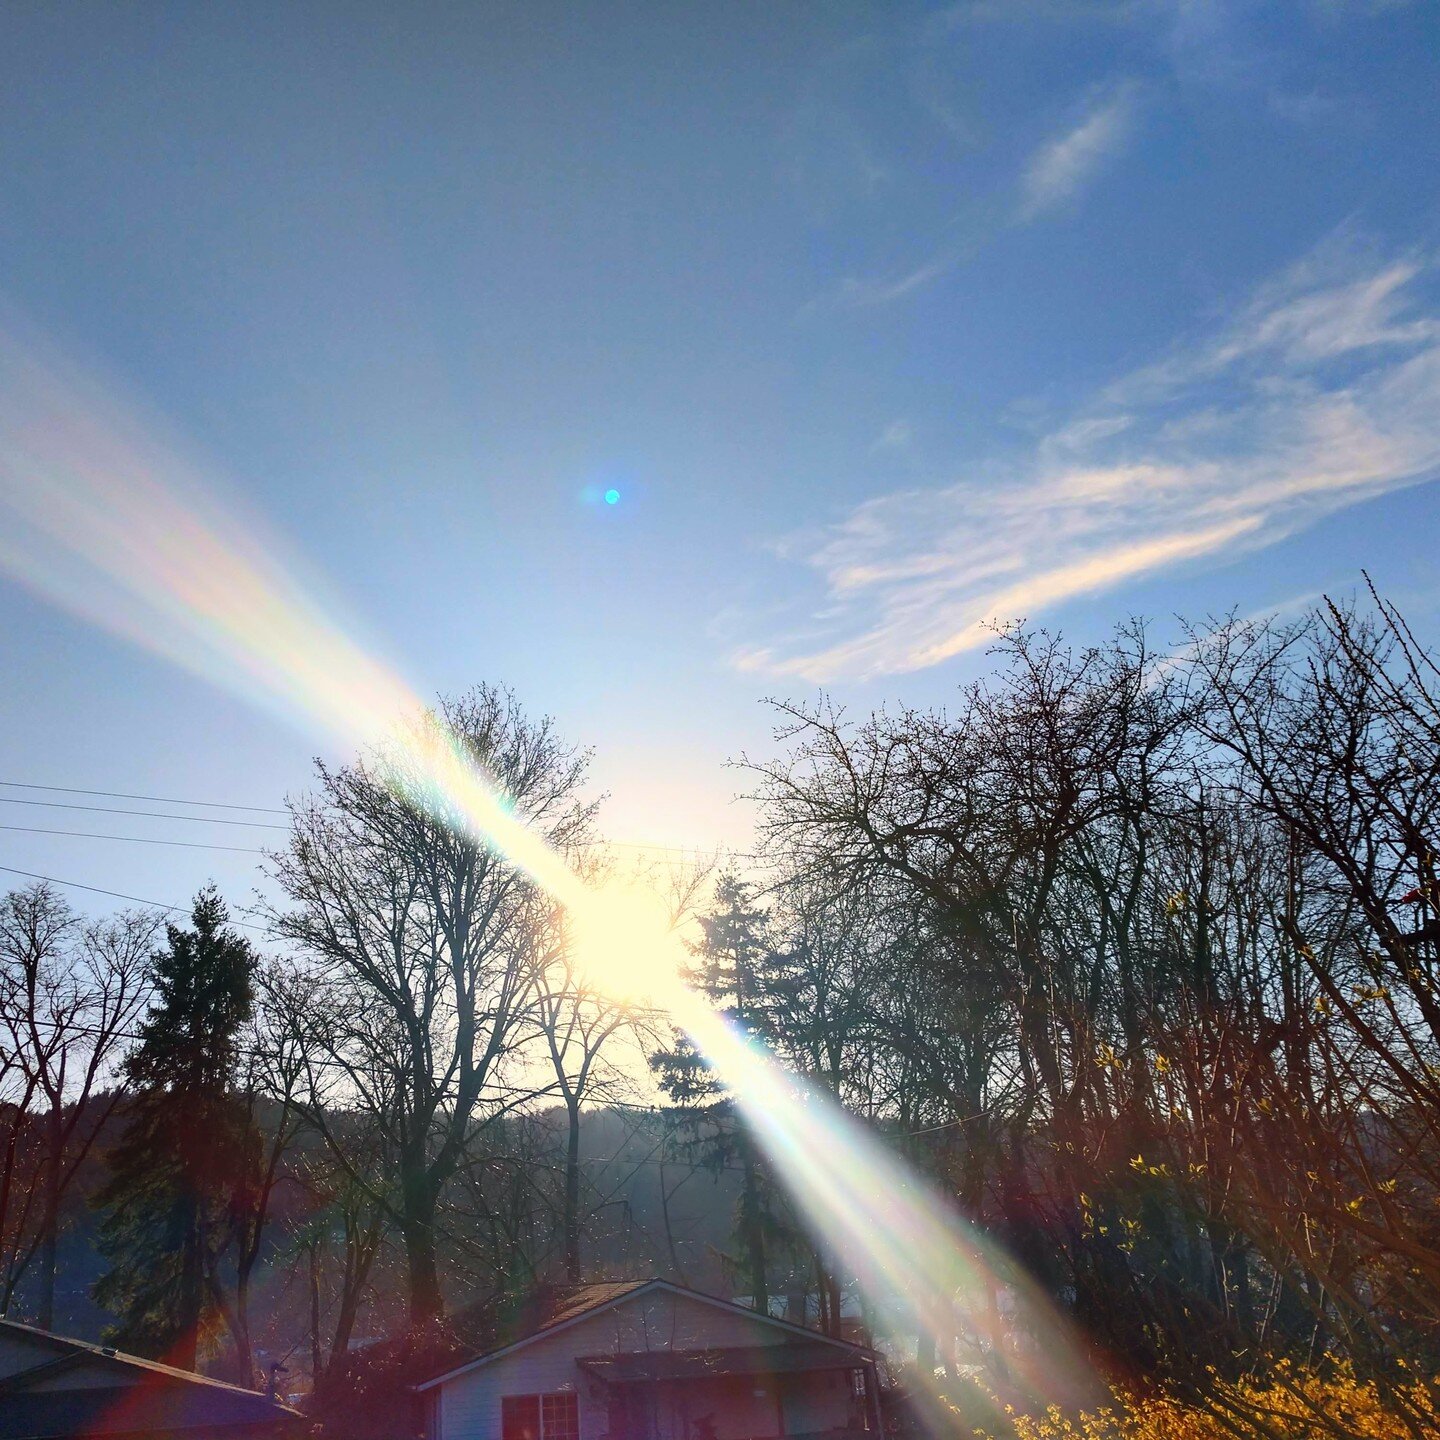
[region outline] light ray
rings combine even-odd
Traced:
[[[586,976],[626,999],[642,993],[669,1010],[721,1076],[800,1211],[878,1305],[900,1296],[910,1326],[949,1344],[960,1325],[979,1336],[1036,1398],[1059,1398],[1085,1373],[1077,1352],[1044,1300],[1025,1289],[1014,1266],[951,1212],[922,1179],[832,1100],[786,1074],[681,980],[687,951],[651,901],[616,884],[590,885],[521,820],[405,680],[352,637],[257,527],[242,522],[239,504],[220,505],[214,481],[113,394],[36,342],[0,334],[0,565],[48,599],[342,746],[380,753],[408,799],[503,854],[570,911]],[[1018,1314],[1001,1315],[997,1295],[1013,1295]]]

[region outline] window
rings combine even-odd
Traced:
[[[548,1394],[541,1397],[542,1415],[542,1440],[579,1440],[578,1398],[574,1392],[562,1392],[554,1394]]]
[[[508,1396],[502,1398],[502,1440],[579,1440],[578,1397],[574,1391],[538,1395]]]

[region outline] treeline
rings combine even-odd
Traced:
[[[708,928],[728,938],[728,963],[699,967],[697,977],[790,1065],[885,1131],[1042,1282],[1105,1359],[1126,1374],[1203,1387],[1209,1375],[1264,1374],[1276,1356],[1314,1365],[1339,1356],[1383,1383],[1440,1363],[1440,672],[1395,610],[1374,597],[1367,607],[1321,605],[1294,623],[1230,621],[1189,628],[1182,645],[1159,655],[1138,623],[1083,651],[1023,630],[997,635],[993,677],[966,689],[950,713],[903,710],[852,720],[829,704],[779,706],[778,758],[749,761],[771,871],[762,895],[732,886],[726,917]],[[673,1095],[690,1106],[696,1137],[729,1133],[703,1062],[679,1045],[659,1063]],[[790,1226],[777,1190],[761,1174],[751,1192],[777,1238]],[[922,1362],[955,1363],[955,1335],[922,1337]],[[766,1225],[750,1219],[750,1250],[761,1287]]]
[[[748,760],[764,851],[750,874],[667,876],[676,923],[693,922],[693,982],[795,1071],[891,1139],[1040,1282],[1109,1364],[1129,1375],[1204,1389],[1211,1373],[1237,1381],[1285,1356],[1307,1366],[1338,1356],[1383,1385],[1440,1361],[1440,675],[1399,614],[1376,598],[1363,607],[1320,606],[1296,621],[1207,623],[1160,653],[1138,623],[1083,651],[1023,630],[997,634],[993,672],[944,713],[900,710],[851,719],[828,703],[780,706],[774,756]],[[528,1291],[627,1269],[730,1284],[760,1306],[788,1303],[837,1331],[854,1287],[842,1259],[804,1230],[705,1057],[663,1019],[610,1000],[575,970],[565,914],[522,871],[475,840],[446,795],[417,798],[394,757],[319,772],[269,870],[284,900],[254,919],[273,941],[263,959],[204,895],[188,928],[132,914],[85,926],[43,885],[8,896],[0,929],[1,1309],[19,1295],[42,1322],[53,1306],[58,1216],[77,1173],[108,1156],[96,1196],[117,1327],[156,1349],[191,1325],[214,1366],[253,1379],[279,1325],[323,1387],[362,1335],[481,1340]],[[587,759],[503,692],[483,687],[441,706],[430,720],[503,790],[518,817],[598,882],[607,864],[586,790]],[[101,1131],[156,1123],[148,1097],[182,1090],[162,1049],[180,973],[203,944],[245,962],[224,1038],[207,1046],[211,1145],[163,1204],[134,1208],[124,1142]],[[189,1262],[136,1268],[146,1216],[192,1223]],[[918,1336],[918,1363],[957,1371],[974,1358],[954,1332]],[[723,1178],[730,1221],[716,1233],[685,1193],[705,1173]],[[602,1120],[631,1190],[601,1184],[587,1136]],[[648,1209],[642,1244],[611,1243],[642,1170]],[[142,1328],[125,1267],[152,1279]],[[655,1112],[645,1060],[669,1103]]]

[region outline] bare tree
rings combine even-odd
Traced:
[[[1373,1369],[1394,1353],[1401,1317],[1434,1344],[1433,1269],[1436,1132],[1436,824],[1440,779],[1435,668],[1396,614],[1378,601],[1370,615],[1330,606],[1292,627],[1223,623],[1193,632],[1181,660],[1157,661],[1140,627],[1124,626],[1110,645],[1076,653],[1046,636],[1002,635],[998,677],[967,689],[955,714],[881,713],[853,725],[831,707],[781,706],[782,758],[757,764],[763,828],[777,875],[769,1020],[782,1053],[819,1076],[839,1077],[846,1103],[910,1136],[903,1143],[953,1185],[967,1212],[994,1230],[1114,1353],[1194,1377],[1270,1347],[1306,1355],[1335,1340]],[[826,1010],[845,1015],[843,976],[872,952],[864,1019],[827,1034]]]
[[[618,1089],[633,1090],[633,1080],[605,1062],[604,1051],[618,1032],[634,1026],[635,1017],[629,1007],[611,1000],[578,974],[564,950],[552,963],[542,969],[537,982],[534,1017],[551,1066],[555,1088],[564,1110],[565,1134],[562,1221],[565,1276],[572,1285],[582,1279],[581,1252],[581,1129],[583,1108],[605,1097],[613,1098]]]
[[[0,900],[0,1032],[5,1036],[7,1066],[20,1082],[20,1098],[11,1114],[4,1175],[0,1179],[0,1237],[15,1200],[16,1164],[33,1103],[41,1107],[28,1191],[20,1201],[20,1215],[11,1232],[0,1309],[7,1314],[19,1281],[39,1253],[38,1322],[47,1327],[53,1323],[62,1201],[120,1097],[114,1070],[148,997],[148,958],[160,925],[158,915],[128,910],[106,920],[83,923],[54,888],[41,881]],[[26,1222],[35,1213],[33,1230]]]
[[[345,1164],[345,1144],[334,1118],[340,1107],[366,1108],[383,1131],[394,1172],[374,1178],[350,1170],[389,1211],[406,1249],[411,1323],[418,1329],[436,1320],[444,1310],[436,1258],[442,1192],[464,1164],[478,1129],[505,1109],[500,1077],[523,1032],[534,997],[537,969],[533,881],[479,838],[452,797],[421,793],[400,758],[379,756],[336,770],[319,765],[319,793],[292,805],[293,839],[270,867],[292,907],[273,916],[274,929],[314,966],[319,1014],[309,1027],[312,1072],[323,1064],[325,1075],[306,1110]],[[482,687],[443,704],[425,723],[500,788],[514,812],[561,852],[588,842],[593,807],[578,798],[588,757],[562,744],[549,720],[531,721],[508,692]]]

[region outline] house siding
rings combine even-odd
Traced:
[[[501,1397],[508,1395],[573,1391],[578,1395],[581,1440],[601,1440],[609,1431],[605,1388],[577,1366],[577,1358],[588,1355],[784,1344],[785,1335],[762,1319],[707,1304],[703,1300],[661,1291],[640,1294],[443,1383],[434,1416],[433,1440],[500,1440]],[[665,1426],[661,1433],[684,1434],[683,1421],[714,1411],[719,1439],[777,1433],[778,1415],[774,1381],[764,1378],[659,1387],[657,1417]],[[787,1404],[786,1430],[801,1430],[788,1419],[792,1403],[807,1429],[817,1430],[845,1423],[849,1385],[842,1373],[788,1377],[787,1388],[795,1398]]]

